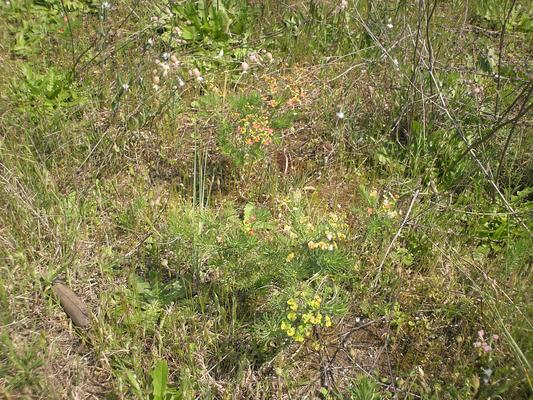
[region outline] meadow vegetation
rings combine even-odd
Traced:
[[[532,72],[533,8],[527,0],[420,1],[326,0],[197,0],[193,1],[1,0],[0,11],[0,398],[11,399],[466,399],[529,399],[533,394],[532,253],[533,210],[533,76]],[[90,309],[90,328],[74,327],[55,297],[51,286],[58,277],[71,287]]]

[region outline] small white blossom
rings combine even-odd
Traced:
[[[273,62],[274,58],[273,60],[273,56],[272,53],[268,52],[267,54],[266,52],[266,58],[267,58],[269,62]]]
[[[243,72],[247,72],[249,68],[249,64],[245,61],[241,63],[241,68]]]
[[[110,9],[111,7],[110,3],[106,1],[105,0],[102,4],[102,8],[105,9]]]
[[[249,61],[253,63],[257,63],[258,61],[258,59],[256,55],[255,54],[251,54],[249,57]]]
[[[123,89],[126,93],[129,89],[129,85],[128,83],[124,83],[122,86]]]
[[[169,59],[170,56],[168,52],[164,52],[162,55],[162,57],[165,61]]]
[[[344,119],[345,115],[343,111],[338,111],[336,114],[337,118],[340,119]]]
[[[340,9],[342,10],[346,10],[348,6],[348,1],[346,0],[342,0],[340,3]]]
[[[201,74],[198,68],[194,68],[192,71],[192,75],[197,78],[200,78],[201,76]]]
[[[180,78],[178,78],[178,83],[179,87],[183,87],[185,86],[185,82]]]
[[[154,45],[154,40],[151,38],[149,38],[147,42],[148,46],[150,46],[150,47]]]

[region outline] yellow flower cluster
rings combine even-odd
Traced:
[[[332,321],[330,316],[321,312],[322,299],[320,295],[316,294],[310,298],[309,292],[300,292],[297,299],[293,298],[287,300],[288,311],[285,318],[280,325],[281,330],[285,332],[288,337],[292,338],[295,342],[302,343],[312,334],[313,330],[319,327],[328,328],[332,326]],[[320,349],[320,345],[316,342],[311,346],[316,349]]]
[[[318,249],[332,251],[338,247],[338,242],[346,240],[346,234],[344,233],[348,228],[347,224],[342,222],[337,214],[331,213],[328,218],[327,225],[329,229],[322,233],[324,239],[317,242],[313,241],[308,241],[308,249],[313,250]]]
[[[237,130],[245,143],[249,145],[258,144],[270,144],[272,141],[273,133],[273,129],[269,127],[269,122],[266,116],[247,114],[241,121],[241,123]]]
[[[337,247],[336,243],[327,243],[322,241],[318,242],[310,241],[308,243],[308,248],[311,250],[318,249],[323,250],[327,250],[332,251]]]
[[[392,219],[397,217],[402,213],[394,209],[397,203],[398,197],[390,193],[384,193],[383,198],[381,205],[378,204],[378,193],[376,189],[372,189],[369,194],[369,196],[372,202],[378,206],[376,208],[370,207],[366,210],[369,215],[376,214],[380,214]]]

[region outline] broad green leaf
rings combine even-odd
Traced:
[[[159,362],[151,373],[153,389],[153,396],[154,400],[164,400],[167,392],[168,368],[166,360],[161,360]]]

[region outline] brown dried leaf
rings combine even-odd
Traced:
[[[55,281],[52,287],[54,293],[59,299],[61,305],[66,313],[72,320],[75,325],[84,328],[90,326],[90,321],[87,307],[83,301],[67,286],[63,282]]]

